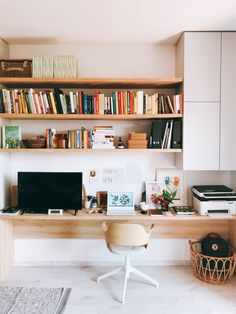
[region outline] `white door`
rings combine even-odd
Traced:
[[[220,69],[221,37],[221,32],[186,32],[184,35],[184,91],[185,101],[220,101]]]
[[[229,33],[225,32],[227,33],[222,33],[222,59],[221,92],[221,128],[220,151],[220,170],[236,170],[236,32]]]
[[[184,128],[183,135],[184,133],[183,144],[183,170],[219,170],[219,126],[220,102],[185,102],[184,107]]]

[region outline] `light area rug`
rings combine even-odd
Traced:
[[[61,314],[64,310],[70,294],[71,290],[70,288],[42,288],[34,287],[30,288],[24,287],[12,287],[0,286],[0,313],[3,314]]]

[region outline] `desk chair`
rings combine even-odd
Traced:
[[[112,223],[108,225],[104,222],[102,226],[105,235],[106,243],[108,248],[112,253],[125,256],[125,263],[123,267],[120,267],[112,271],[98,277],[96,282],[98,282],[117,273],[122,270],[125,270],[125,275],[123,292],[122,303],[126,302],[125,301],[125,296],[127,283],[127,279],[130,277],[130,273],[134,273],[139,276],[143,278],[158,288],[159,286],[158,282],[153,279],[132,266],[130,264],[129,256],[135,254],[143,253],[147,248],[150,237],[151,232],[154,226],[153,224],[147,233],[142,225],[136,224]]]

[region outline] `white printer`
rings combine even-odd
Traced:
[[[217,214],[217,213],[222,214],[222,213],[234,215],[236,214],[236,193],[231,189],[226,186],[222,185],[200,185],[196,186],[192,186],[191,190],[193,194],[193,207],[200,215]]]

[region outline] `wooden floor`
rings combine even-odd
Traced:
[[[1,285],[7,286],[68,287],[72,287],[72,291],[64,314],[114,314],[118,313],[127,314],[196,314],[236,314],[236,277],[228,284],[221,286],[216,286],[203,283],[195,278],[190,267],[184,266],[173,267],[167,266],[149,267],[147,266],[138,268],[159,281],[160,288],[158,289],[133,275],[128,282],[126,304],[122,305],[119,301],[122,293],[123,273],[119,274],[100,283],[96,283],[95,278],[100,275],[114,268],[107,267],[15,267],[7,278]]]

